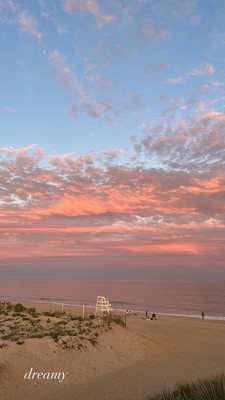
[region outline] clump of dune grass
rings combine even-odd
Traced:
[[[13,305],[13,308],[14,312],[19,314],[20,313],[25,310],[25,307],[20,303],[16,303],[18,304]]]
[[[217,376],[211,379],[203,380],[196,383],[187,384],[179,386],[176,390],[172,391],[168,391],[160,395],[157,395],[149,398],[148,400],[225,400],[225,375],[221,374],[220,376]]]
[[[1,343],[1,341],[16,342],[18,346],[24,344],[27,339],[41,339],[45,337],[52,338],[58,346],[66,350],[71,349],[79,350],[82,349],[87,349],[87,345],[92,344],[94,347],[98,345],[98,338],[102,332],[108,332],[111,328],[111,323],[114,322],[124,326],[124,321],[122,316],[112,315],[101,318],[97,317],[93,314],[85,318],[79,315],[73,315],[60,310],[37,312],[34,307],[27,308],[20,303],[14,304],[8,303],[0,304],[0,350],[8,346],[8,343]]]

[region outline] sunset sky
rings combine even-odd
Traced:
[[[185,279],[225,279],[225,1],[219,0],[0,0],[0,41],[1,45],[0,76],[0,279],[9,278]]]

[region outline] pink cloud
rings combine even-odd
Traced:
[[[195,68],[190,71],[188,75],[193,76],[203,76],[212,75],[215,71],[215,69],[213,65],[209,63],[203,63],[199,68]]]
[[[130,91],[127,95],[127,99],[123,105],[123,108],[126,110],[135,110],[135,111],[146,106],[144,101],[143,99],[138,93]]]
[[[41,8],[42,12],[41,13],[42,17],[43,17],[48,21],[53,24],[53,25],[56,29],[58,34],[62,35],[68,33],[68,30],[66,26],[62,20],[58,18],[58,17],[56,14],[56,10],[53,8],[49,7],[45,1],[41,0],[39,0],[39,4]]]
[[[114,17],[113,15],[106,15],[101,8],[97,0],[62,0],[62,5],[64,10],[69,13],[73,12],[75,10],[79,10],[83,12],[87,12],[91,14],[95,17],[98,28],[113,21]]]
[[[43,36],[43,33],[39,31],[37,27],[38,23],[38,21],[29,15],[27,11],[24,11],[18,15],[18,22],[20,26],[21,31],[29,34],[35,38],[36,39],[41,40]]]
[[[148,65],[145,69],[146,74],[157,73],[158,73],[166,69],[167,65],[168,64],[162,63],[155,63]]]
[[[186,126],[186,122],[182,120],[177,124],[177,128],[180,129],[184,129]]]
[[[77,78],[73,71],[72,66],[65,62],[65,58],[56,48],[49,53],[49,59],[54,69],[55,69],[58,80],[64,87],[72,92],[77,98],[76,105],[72,106],[69,110],[69,114],[72,118],[76,117],[79,111],[84,111],[90,116],[94,118],[103,118],[107,121],[113,120],[113,112],[111,104],[105,100],[103,101],[95,100],[90,93],[90,92],[82,83],[78,82]],[[96,80],[97,78],[98,83],[104,86],[109,84],[102,77],[98,76],[98,77],[90,80],[96,84]]]
[[[10,114],[15,114],[16,113],[16,109],[12,107],[8,106],[7,105],[4,109],[4,111]]]
[[[103,77],[102,75],[98,74],[93,74],[88,76],[88,80],[92,83],[96,85],[104,90],[108,90],[111,89],[111,82]]]
[[[210,111],[207,113],[202,115],[202,120],[209,121],[211,121],[216,120],[214,121],[221,120],[225,120],[225,113],[223,112],[214,111]]]
[[[89,115],[90,115],[95,118],[101,117],[102,113],[102,109],[99,107],[92,107],[89,111]]]
[[[69,110],[69,114],[71,117],[72,118],[76,118],[78,115],[78,111],[77,107],[73,106],[75,107],[71,107]]]
[[[110,151],[103,152],[103,158],[104,160],[105,156],[107,161],[111,161],[115,160],[118,156],[122,154],[126,154],[126,150],[125,150],[121,148],[116,148],[109,150]]]
[[[88,110],[88,114],[93,117],[96,118],[102,117],[106,112],[110,111],[111,107],[111,106],[108,102],[104,101],[102,102],[97,103],[93,102],[89,102],[91,103],[89,104],[84,105],[87,106]]]
[[[51,62],[56,71],[58,79],[62,85],[69,89],[77,91],[81,94],[82,94],[82,89],[79,85],[76,78],[71,66],[65,62],[65,59],[63,55],[56,49],[55,49],[49,52],[49,59]]]
[[[7,3],[7,5],[12,11],[16,11],[18,7],[18,5],[14,2],[11,0],[7,0],[6,5]]]
[[[171,78],[167,80],[167,83],[172,84],[180,84],[185,82],[188,78],[193,76],[196,77],[207,76],[212,75],[215,71],[215,69],[213,65],[209,63],[205,62],[198,67],[199,68],[194,68],[188,72],[183,76],[178,77],[174,78]]]
[[[185,78],[183,77],[179,77],[175,78],[172,78],[167,80],[167,83],[172,84],[180,84],[184,82],[185,80]]]
[[[168,35],[169,34],[168,30],[162,29],[157,29],[153,21],[151,20],[146,20],[144,21],[143,21],[139,29],[142,34],[147,37],[158,40],[163,39],[165,39]]]

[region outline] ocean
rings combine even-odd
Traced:
[[[201,312],[204,311],[206,316],[211,319],[225,319],[225,281],[218,282],[200,281],[162,281],[140,280],[136,281],[132,280],[128,281],[124,280],[18,280],[2,280],[0,283],[0,300],[9,299],[28,300],[53,303],[61,303],[73,305],[95,305],[97,295],[107,296],[114,309],[128,309],[134,311],[144,311],[148,309],[150,313],[154,313],[170,315],[200,317]]]

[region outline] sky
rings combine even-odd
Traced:
[[[38,0],[0,0],[0,262],[0,279],[50,278],[99,279],[121,279],[212,280],[225,279],[225,20],[225,4],[223,0]]]

